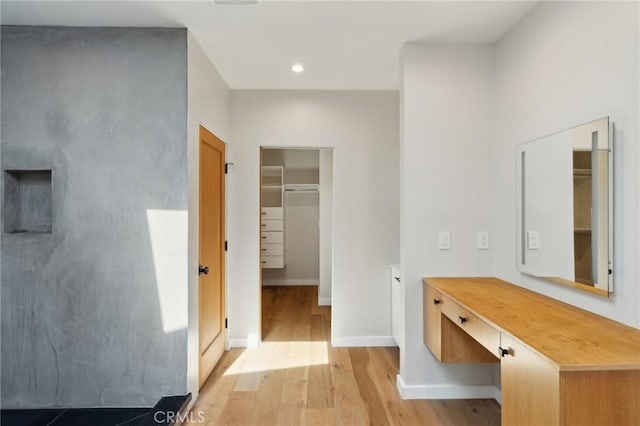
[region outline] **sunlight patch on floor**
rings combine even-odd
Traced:
[[[264,342],[260,347],[247,349],[242,354],[229,368],[224,374],[224,376],[292,368],[297,368],[316,365],[328,364],[328,343],[323,341],[312,342],[306,341],[300,342]]]

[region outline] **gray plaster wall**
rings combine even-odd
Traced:
[[[2,233],[1,251],[1,355],[2,407],[101,406],[151,406],[160,396],[186,392],[187,332],[184,327],[165,328],[152,242],[161,239],[172,248],[173,261],[167,266],[186,271],[187,253],[187,228],[155,229],[156,237],[151,237],[148,210],[187,212],[187,164],[186,160],[187,76],[186,29],[164,29],[3,27],[1,35],[1,164],[3,170],[52,170],[52,233]],[[167,284],[176,296],[174,312],[186,312],[187,277],[185,272]]]

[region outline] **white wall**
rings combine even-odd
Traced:
[[[634,326],[640,326],[640,262],[639,197],[640,191],[639,108],[639,6],[637,2],[620,3],[610,2],[543,2],[536,6],[528,16],[498,44],[496,66],[496,130],[492,153],[493,222],[494,238],[493,274],[497,276],[566,302]],[[614,204],[614,293],[608,300],[522,275],[516,270],[515,200],[516,194],[515,145],[554,132],[609,115],[615,126]]]
[[[400,388],[405,398],[435,398],[488,396],[493,394],[493,368],[489,366],[440,364],[423,344],[422,309],[422,276],[485,276],[491,274],[491,250],[476,250],[476,232],[489,230],[491,222],[489,152],[493,119],[492,94],[494,48],[489,46],[430,46],[409,44],[402,51],[403,81],[401,86],[403,116],[400,148],[401,166],[401,280],[405,295],[405,346],[400,355]],[[442,230],[451,231],[451,251],[437,250],[438,232]]]
[[[227,144],[230,140],[230,129],[229,106],[230,92],[228,87],[190,32],[187,39],[188,68],[188,117],[187,121],[189,210],[188,225],[189,232],[188,261],[189,316],[188,343],[187,391],[192,393],[194,402],[198,395],[199,343],[198,266],[199,228],[199,125],[202,125]],[[227,229],[230,216],[227,213]],[[227,202],[227,212],[230,207]],[[227,188],[230,180],[227,179]]]
[[[319,182],[320,200],[319,204],[320,210],[320,232],[319,275],[320,281],[318,291],[318,300],[320,305],[331,305],[332,263],[333,218],[333,151],[328,149],[320,150],[319,165]]]
[[[334,216],[332,337],[334,344],[354,344],[391,343],[390,306],[387,275],[388,265],[397,262],[399,249],[398,220],[398,96],[397,92],[233,91],[231,103],[232,131],[233,142],[228,160],[234,162],[229,193],[230,212],[229,233],[228,306],[229,328],[233,345],[256,345],[259,334],[259,276],[259,147],[334,147]]]
[[[405,397],[467,396],[476,392],[483,396],[490,395],[490,389],[458,386],[491,383],[491,369],[479,366],[445,366],[437,363],[422,343],[420,277],[428,275],[494,275],[536,291],[634,326],[640,326],[640,267],[638,262],[640,239],[640,166],[638,102],[640,92],[639,3],[617,3],[545,2],[540,4],[494,47],[470,46],[463,47],[409,45],[403,50],[401,146],[401,271],[405,294],[405,348],[402,352],[399,385]],[[615,206],[614,264],[615,290],[609,300],[519,274],[516,261],[516,145],[608,115],[615,125]],[[489,252],[474,250],[475,230],[491,230]],[[439,252],[436,247],[438,230],[452,231],[452,250]],[[494,369],[495,382],[499,384],[499,370]]]

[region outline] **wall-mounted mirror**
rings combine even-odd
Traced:
[[[517,150],[517,268],[524,273],[607,297],[613,289],[612,274],[612,141],[609,118],[605,117],[573,128],[518,145]]]

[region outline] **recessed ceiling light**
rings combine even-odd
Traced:
[[[292,64],[291,70],[296,73],[301,73],[305,70],[304,69],[303,65],[297,63],[293,65]]]

